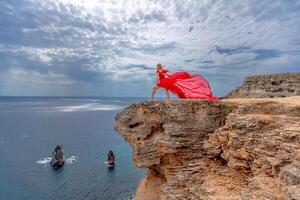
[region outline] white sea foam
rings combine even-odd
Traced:
[[[70,156],[69,158],[65,159],[65,162],[68,164],[73,164],[77,162],[77,159],[78,157],[74,155]],[[46,164],[50,163],[52,158],[51,157],[48,157],[44,158],[41,160],[36,161],[36,163],[45,165]]]
[[[63,112],[70,112],[87,111],[109,111],[122,109],[123,107],[119,105],[108,104],[92,103],[88,103],[90,104],[86,104],[70,106],[55,107],[56,110]]]
[[[41,160],[35,161],[39,164],[45,164],[50,163],[51,159],[51,157],[46,157],[48,158],[45,158]]]
[[[73,155],[72,156],[66,159],[66,163],[69,164],[73,164],[77,162],[77,158],[79,157]]]

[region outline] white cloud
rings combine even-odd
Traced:
[[[172,0],[67,0],[28,0],[26,5],[21,8],[15,8],[7,3],[7,15],[20,15],[24,12],[31,13],[34,19],[28,19],[24,16],[17,16],[23,19],[23,25],[20,29],[25,39],[32,39],[32,43],[21,44],[22,42],[4,45],[0,45],[0,52],[4,52],[19,55],[27,55],[30,60],[40,62],[51,68],[57,68],[56,63],[76,63],[72,70],[63,71],[66,77],[71,77],[75,80],[80,76],[73,72],[78,69],[101,74],[115,81],[126,81],[129,76],[135,80],[151,81],[155,76],[150,74],[152,70],[136,67],[134,65],[142,65],[154,68],[156,63],[163,63],[172,70],[182,70],[200,72],[210,75],[223,75],[235,73],[245,75],[250,73],[247,69],[250,65],[259,66],[268,64],[270,72],[278,71],[278,67],[271,68],[278,62],[284,67],[293,64],[299,64],[300,60],[297,56],[293,56],[293,62],[287,59],[290,55],[299,55],[300,49],[300,17],[300,2],[296,1],[275,0],[271,2],[266,0],[229,1],[225,0],[192,0],[188,1]],[[18,14],[18,9],[23,11]]]
[[[7,71],[8,72],[6,73],[10,75],[11,79],[10,81],[18,83],[24,83],[48,85],[52,85],[54,83],[60,85],[69,85],[78,84],[78,82],[75,82],[64,75],[65,74],[53,73],[43,74],[36,71],[30,70],[25,70],[21,68],[17,68]],[[82,83],[80,84],[84,84],[86,83]]]
[[[40,31],[51,34],[61,34],[67,31],[70,35],[67,40],[72,39],[68,45],[74,45],[78,48],[94,47],[99,49],[104,48],[108,50],[113,50],[110,56],[116,57],[114,50],[122,51],[120,53],[130,57],[143,54],[143,48],[149,48],[155,52],[144,52],[144,54],[152,54],[152,60],[164,53],[165,60],[173,60],[173,50],[182,61],[188,57],[194,56],[193,52],[197,53],[198,58],[207,58],[209,50],[215,45],[226,47],[231,47],[248,46],[252,48],[263,48],[280,50],[285,51],[289,49],[299,49],[299,45],[294,42],[298,38],[297,34],[300,30],[297,24],[300,20],[290,19],[283,15],[288,14],[290,5],[281,1],[275,1],[275,3],[271,3],[264,1],[246,1],[242,2],[214,1],[188,1],[184,3],[180,1],[171,1],[131,0],[117,1],[107,0],[103,1],[83,0],[62,0],[56,1],[48,0],[43,2],[32,0],[31,1],[42,9],[49,10],[54,10],[62,14],[66,14],[74,20],[74,24],[60,24],[64,19],[57,20],[32,31]],[[178,45],[173,49],[166,49],[170,53],[156,51],[159,47],[170,43],[175,43]],[[79,23],[87,23],[89,27],[79,27]],[[276,16],[267,16],[268,12]],[[277,11],[282,13],[274,13]],[[229,60],[224,58],[224,61]]]

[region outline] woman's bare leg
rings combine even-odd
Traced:
[[[151,98],[152,101],[153,99],[155,94],[158,88],[159,87],[155,86],[152,91]]]
[[[166,94],[167,100],[170,100],[169,92],[166,88],[165,91]]]

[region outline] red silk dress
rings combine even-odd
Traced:
[[[164,88],[168,90],[179,97],[181,99],[206,99],[215,101],[220,99],[220,98],[213,96],[212,92],[210,88],[209,82],[199,74],[190,74],[186,72],[176,72],[172,74],[167,74],[168,70],[163,69],[165,70],[157,70],[158,75],[159,77],[159,81],[157,84],[158,87],[160,87]]]

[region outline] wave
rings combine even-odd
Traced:
[[[43,102],[43,104],[22,105],[14,106],[15,109],[9,107],[2,109],[0,109],[0,112],[26,112],[30,111],[37,112],[74,112],[95,111],[110,111],[119,110],[123,109],[125,105],[120,101],[116,100],[109,101],[95,100],[96,102],[87,101],[83,102],[78,102],[76,101],[68,103],[62,103],[58,101],[54,102]],[[20,139],[28,139],[25,137],[20,137]],[[14,105],[13,103],[11,106]]]
[[[72,156],[66,159],[66,163],[69,164],[73,164],[77,162],[77,158],[79,157],[73,155]]]
[[[73,164],[77,162],[78,162],[77,159],[78,157],[74,155],[70,156],[69,158],[65,159],[65,163],[68,164]],[[52,158],[51,157],[47,157],[45,158],[44,158],[41,160],[36,161],[36,163],[44,165],[50,163]]]
[[[118,100],[114,100],[98,99],[76,99],[68,98],[66,99],[61,99],[64,101],[80,102],[113,102],[120,103],[123,101]]]
[[[103,102],[103,100],[95,99],[61,99],[64,101],[80,102]]]
[[[41,160],[35,161],[39,164],[45,164],[50,163],[51,159],[51,157],[46,157],[48,158],[45,158]]]
[[[87,111],[109,111],[118,110],[123,108],[123,106],[110,104],[91,103],[90,103],[89,104],[75,105],[71,106],[67,106],[55,107],[56,110],[63,112],[70,112]]]

